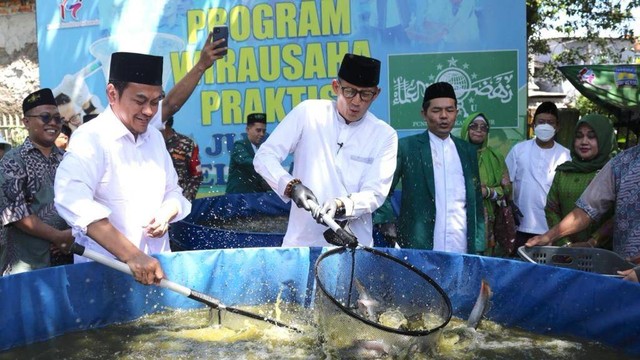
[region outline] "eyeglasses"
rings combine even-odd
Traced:
[[[481,125],[476,123],[473,123],[469,125],[468,128],[475,131],[488,132],[489,128],[485,125]]]
[[[38,117],[45,124],[46,124],[50,123],[52,119],[53,120],[57,123],[55,124],[60,124],[63,122],[64,118],[59,115],[52,115],[48,113],[42,113],[44,114],[32,115],[25,115],[25,117]]]
[[[341,85],[342,94],[343,92],[344,97],[349,99],[353,98],[357,95],[359,94],[362,101],[370,101],[377,93],[377,91],[367,90],[358,90],[354,88],[350,87],[342,87]]]

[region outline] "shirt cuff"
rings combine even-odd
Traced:
[[[349,197],[338,197],[338,199],[340,199],[344,205],[345,211],[345,217],[352,217],[354,213],[354,209],[355,205],[353,200]]]
[[[595,221],[599,221],[600,215],[598,212],[581,198],[579,198],[576,202],[576,206],[584,211],[585,211],[590,218]]]
[[[284,196],[284,193],[289,182],[295,178],[293,176],[289,174],[289,175],[282,176],[278,181],[278,195],[285,203],[289,201],[290,200],[288,197]]]
[[[21,204],[16,206],[10,207],[6,207],[0,214],[0,221],[2,226],[8,225],[18,221],[33,214],[30,208],[25,204]]]
[[[110,209],[100,204],[96,204],[96,205],[92,207],[90,211],[79,217],[71,225],[73,235],[79,234],[86,235],[87,231],[87,227],[91,224],[102,219],[108,218],[111,213]]]
[[[179,221],[185,218],[191,211],[191,203],[182,194],[178,194],[175,196],[170,196],[164,200],[162,204],[161,203],[161,208],[166,206],[169,207],[174,207],[178,210],[175,216],[170,222],[173,223]]]

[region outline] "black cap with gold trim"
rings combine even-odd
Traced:
[[[30,110],[38,106],[43,105],[52,105],[57,106],[56,102],[51,89],[45,88],[34,92],[25,97],[22,104],[23,113],[26,114]]]

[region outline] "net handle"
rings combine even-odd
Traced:
[[[360,247],[364,247],[364,245],[359,244],[357,238],[352,234],[347,231],[342,227],[331,217],[327,214],[320,211],[319,205],[312,200],[306,200],[310,206],[310,213],[315,213],[317,208],[317,210],[323,222],[334,232],[336,236],[326,236],[327,234],[325,232],[325,239],[330,243],[334,245],[341,246],[346,246],[352,248]],[[401,249],[397,242],[394,244],[394,248]]]
[[[340,226],[332,217],[327,214],[322,212],[319,205],[312,200],[307,200],[310,207],[310,213],[312,214],[318,212],[320,217],[324,223],[332,230],[334,234],[327,234],[325,231],[325,239],[330,243],[334,245],[341,246],[346,246],[351,248],[355,248],[361,246],[358,242],[356,236],[350,233]]]

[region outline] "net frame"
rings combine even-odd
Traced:
[[[452,316],[452,307],[450,299],[442,288],[431,278],[412,264],[397,258],[385,252],[372,248],[359,245],[355,248],[339,247],[328,251],[320,255],[315,264],[314,269],[314,275],[316,282],[317,289],[337,307],[345,314],[354,319],[383,332],[405,336],[414,337],[423,337],[431,335],[444,328],[449,322]],[[443,318],[443,322],[439,325],[433,328],[425,330],[408,330],[389,327],[362,317],[350,308],[334,297],[328,290],[323,282],[319,277],[319,269],[323,261],[327,258],[348,251],[352,252],[350,283],[350,287],[348,293],[351,294],[354,281],[355,269],[355,251],[365,251],[372,254],[394,262],[412,272],[428,283],[440,295],[445,306],[445,314],[440,314]],[[349,298],[346,303],[352,303]]]

